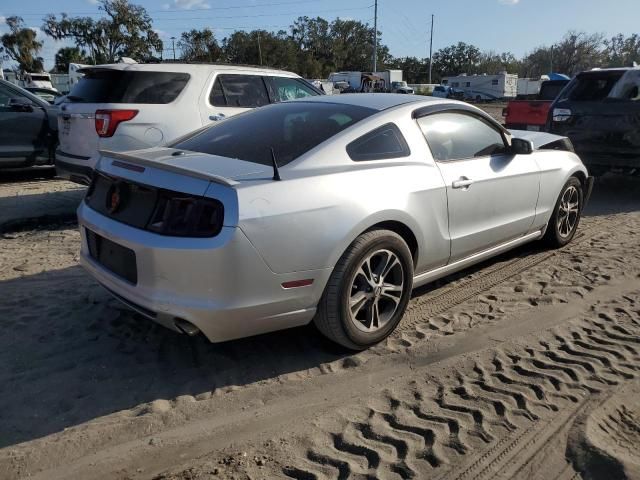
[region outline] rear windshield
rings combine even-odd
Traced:
[[[89,70],[85,73],[83,78],[74,86],[68,97],[70,102],[95,103],[127,103],[150,104],[166,104],[172,102],[182,92],[190,77],[187,73],[165,72],[147,72],[135,71],[101,70],[93,71]]]
[[[608,72],[601,72],[581,74],[573,80],[563,95],[563,100],[582,101],[599,101],[604,99],[608,96],[612,89],[625,72],[623,71],[610,71]]]
[[[296,101],[272,105],[251,111],[225,120],[176,143],[173,148],[205,153],[243,160],[264,165],[272,165],[271,148],[273,148],[279,166],[286,165],[319,144],[359,121],[375,113],[376,110],[357,106],[320,102],[300,102]]]

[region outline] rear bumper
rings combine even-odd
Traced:
[[[58,150],[55,155],[55,164],[57,176],[80,184],[89,185],[93,174],[94,166],[95,162],[92,161],[91,157],[85,157],[66,153]]]
[[[326,269],[279,274],[272,272],[241,230],[236,227],[225,227],[216,238],[180,238],[163,236],[130,227],[101,215],[90,208],[83,202],[77,210],[82,239],[80,263],[97,281],[124,303],[141,314],[175,331],[182,331],[175,322],[185,320],[195,326],[212,342],[224,341],[302,325],[311,321],[332,269]],[[135,285],[114,274],[90,256],[87,240],[86,229],[134,251],[136,260],[137,281]],[[282,282],[313,278],[312,286],[284,289]]]

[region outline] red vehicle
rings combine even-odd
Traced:
[[[505,116],[505,125],[507,129],[541,131],[543,130],[547,121],[549,110],[553,101],[564,87],[569,83],[569,80],[549,80],[542,83],[540,91],[536,98],[532,100],[511,100],[503,111],[503,116]]]

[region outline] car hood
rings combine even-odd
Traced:
[[[147,149],[124,152],[117,152],[105,150],[100,151],[101,156],[124,161],[135,165],[152,167],[197,178],[201,178],[231,186],[244,179],[268,179],[273,175],[272,167],[237,159],[202,153],[162,147],[155,147]]]
[[[543,147],[561,139],[565,137],[543,132],[528,131],[522,130],[508,130],[512,135],[512,137],[530,141],[534,144],[533,145],[534,149],[539,149]]]

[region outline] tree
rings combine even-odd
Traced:
[[[20,70],[24,72],[41,72],[43,69],[43,58],[36,55],[42,50],[43,43],[37,40],[37,34],[32,28],[25,28],[23,18],[16,16],[10,16],[5,21],[10,31],[1,37],[2,48],[0,48],[0,53],[5,52],[11,59],[17,63]]]
[[[600,67],[606,65],[606,59],[603,53],[603,36],[599,34],[591,34],[569,31],[561,41],[549,47],[539,47],[523,59],[520,74],[527,77],[539,76],[553,71],[570,75],[596,67]]]
[[[391,69],[399,69],[403,71],[404,78],[408,83],[413,84],[428,83],[428,70],[429,66],[428,59],[419,59],[416,57],[404,57],[402,58],[392,58],[385,66]]]
[[[446,76],[457,75],[463,73],[478,73],[477,68],[481,57],[481,53],[479,49],[473,45],[469,45],[463,42],[459,42],[458,44],[449,46],[436,51],[433,56],[434,69],[443,77]]]
[[[635,62],[640,64],[640,35],[633,34],[626,38],[621,33],[604,42],[604,53],[606,65],[610,67],[618,67],[631,66]]]
[[[178,45],[182,53],[181,58],[187,61],[214,62],[220,60],[222,54],[222,50],[215,38],[213,31],[208,28],[201,30],[193,29],[187,32],[182,32]]]
[[[59,21],[55,15],[50,14],[45,17],[42,29],[48,35],[56,39],[73,39],[78,47],[87,47],[94,63],[104,63],[115,62],[121,56],[131,57],[140,61],[152,57],[154,51],[162,51],[163,44],[158,35],[152,28],[152,19],[143,7],[131,4],[126,0],[100,0],[99,9],[104,12],[105,17],[95,20],[90,17],[70,17],[63,13]]]
[[[55,62],[54,71],[57,73],[67,73],[69,69],[69,63],[87,64],[90,61],[86,55],[86,52],[77,47],[64,47],[59,49],[55,56]]]
[[[509,73],[517,73],[521,64],[511,52],[495,53],[497,52],[491,51],[481,52],[478,62],[475,73],[497,74],[502,71],[506,71]]]

